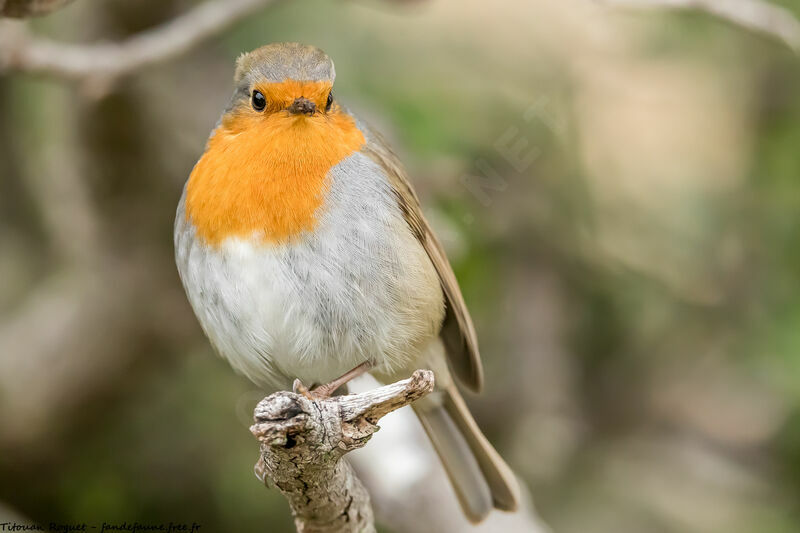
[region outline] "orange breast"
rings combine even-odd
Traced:
[[[207,149],[191,173],[186,191],[186,216],[192,222],[201,238],[211,245],[217,245],[228,237],[255,237],[264,242],[282,242],[312,229],[327,186],[327,176],[331,167],[361,148],[366,140],[351,117],[341,112],[297,117],[282,111],[270,114],[257,114],[245,109],[229,113],[211,136]]]

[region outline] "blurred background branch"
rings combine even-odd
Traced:
[[[783,42],[796,52],[800,53],[800,23],[790,10],[767,1],[757,0],[598,0],[609,5],[634,8],[652,8],[693,9],[703,11],[754,31],[768,35]]]
[[[247,16],[277,1],[273,0],[209,0],[155,28],[143,31],[118,43],[98,43],[83,45],[58,42],[34,35],[23,26],[9,26],[0,28],[0,71],[19,71],[52,76],[82,82],[92,90],[102,89],[124,75],[150,65],[170,60],[189,51],[202,41],[220,33]]]
[[[14,17],[23,18],[44,15],[62,7],[73,0],[0,0],[0,17]]]

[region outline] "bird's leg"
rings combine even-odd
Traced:
[[[311,390],[311,393],[324,398],[330,397],[338,388],[346,384],[350,381],[364,374],[373,368],[374,364],[371,360],[367,360],[352,369],[341,376],[328,383],[320,385]]]
[[[328,383],[317,386],[310,390],[298,379],[295,380],[293,388],[295,392],[304,396],[312,400],[328,399],[337,389],[372,369],[374,364],[371,360],[367,360],[344,374]]]

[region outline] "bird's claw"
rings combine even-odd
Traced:
[[[325,385],[321,385],[309,390],[302,382],[300,379],[295,379],[293,386],[293,392],[299,394],[312,401],[318,401],[328,399],[334,391],[332,391]]]

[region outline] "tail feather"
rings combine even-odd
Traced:
[[[490,488],[495,508],[506,511],[516,511],[520,497],[519,488],[516,478],[506,463],[481,432],[458,391],[455,387],[451,387],[445,399],[444,408],[458,427],[475,457]]]
[[[452,419],[443,407],[436,407],[429,410],[417,412],[423,426],[440,458],[457,496],[460,504],[468,519],[473,522],[479,522],[486,517],[493,507],[493,500],[489,486],[484,478],[478,462],[472,453],[466,440]]]
[[[516,510],[519,497],[519,490],[515,477],[509,468],[480,431],[456,388],[452,386],[445,389],[443,403],[434,406],[422,404],[415,409],[442,462],[466,516],[471,522],[481,522],[493,508],[509,511]]]

